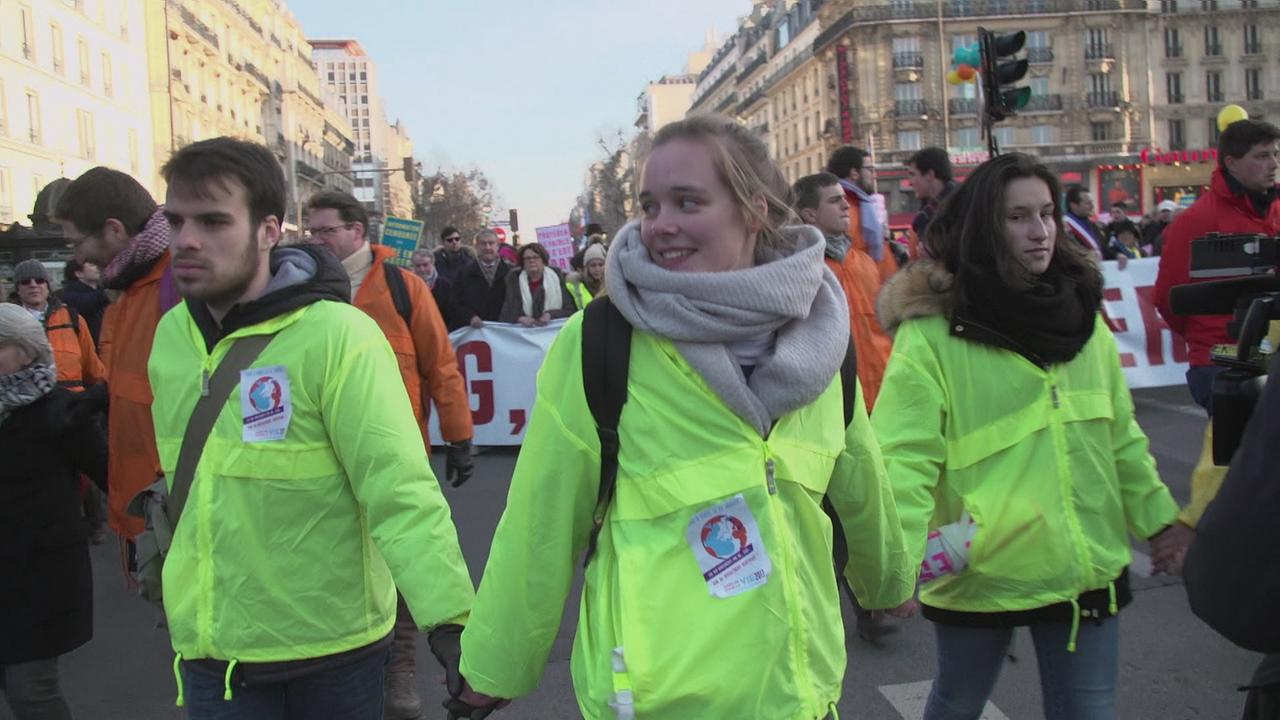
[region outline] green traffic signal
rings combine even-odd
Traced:
[[[1014,111],[1022,109],[1028,105],[1032,95],[1032,91],[1030,87],[1021,87],[1010,90],[1003,91],[1001,95],[1001,102],[1005,109]]]

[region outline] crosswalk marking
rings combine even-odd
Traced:
[[[878,689],[904,720],[922,720],[928,697],[932,684],[931,679],[919,682],[880,686]],[[988,702],[979,720],[1011,720],[993,704]]]

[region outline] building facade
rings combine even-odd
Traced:
[[[154,190],[155,157],[150,150],[152,132],[151,113],[138,111],[148,105],[147,54],[144,44],[146,18],[143,0],[79,0],[75,2],[45,2],[31,1],[0,3],[0,227],[17,221],[26,224],[40,190],[59,177],[74,177],[92,167],[104,164],[135,175]]]
[[[317,65],[320,81],[338,100],[340,113],[344,115],[352,129],[355,152],[351,168],[353,175],[353,193],[375,219],[392,213],[387,206],[392,194],[389,178],[391,168],[401,166],[392,154],[395,131],[387,121],[385,110],[379,87],[376,63],[367,54],[357,41],[350,39],[312,40],[313,56]],[[371,224],[381,225],[375,220]]]
[[[1017,150],[1040,156],[1066,184],[1081,183],[1094,192],[1101,213],[1123,200],[1130,215],[1145,213],[1166,197],[1189,205],[1203,189],[1216,162],[1217,114],[1226,103],[1242,104],[1254,118],[1280,117],[1280,57],[1271,28],[1280,26],[1280,0],[892,0],[871,4],[854,0],[755,0],[735,33],[715,50],[710,65],[698,76],[690,111],[729,114],[761,134],[789,181],[823,168],[829,152],[842,143],[871,149],[894,227],[906,226],[918,205],[906,181],[905,159],[927,145],[947,147],[961,178],[988,157],[975,84],[949,85],[946,80],[955,47],[975,45],[979,26],[1000,33],[1025,31],[1029,72],[1021,84],[1032,88],[1031,103],[1016,116],[997,125],[994,134],[1001,150]]]
[[[294,236],[301,228],[302,210],[311,194],[324,187],[326,112],[311,51],[299,24],[280,0],[146,0],[150,37],[153,144],[158,166],[173,150],[200,139],[224,135],[251,140],[269,146],[284,168],[290,192],[290,207],[281,225]]]

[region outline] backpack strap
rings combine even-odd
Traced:
[[[187,423],[175,468],[168,501],[165,508],[171,525],[175,530],[194,479],[195,470],[216,420],[234,388],[239,384],[241,371],[247,369],[274,337],[274,333],[244,336],[236,339],[208,381],[207,389],[197,401]]]
[[[601,472],[597,501],[592,518],[592,525],[583,564],[587,567],[594,554],[605,516],[616,490],[619,444],[618,426],[623,405],[626,403],[632,330],[631,325],[605,295],[585,307],[582,328],[582,359],[583,385],[588,406],[596,424],[601,446]]]
[[[412,318],[413,308],[406,283],[401,268],[385,261],[382,264],[387,284],[396,310],[403,320],[408,329],[412,330]]]
[[[54,330],[67,329],[72,329],[78,337],[81,331],[78,312],[70,305],[64,303],[56,309],[66,309],[68,314],[68,320],[65,324],[51,325],[48,324],[50,317],[56,310],[46,312],[44,322],[46,334]]]

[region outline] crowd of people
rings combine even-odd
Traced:
[[[3,474],[0,570],[24,599],[1,620],[0,691],[19,720],[70,717],[58,680],[57,658],[92,638],[88,544],[103,490],[125,569],[162,608],[173,647],[178,702],[192,719],[417,718],[422,712],[414,650],[420,632],[444,670],[450,717],[485,717],[538,686],[579,564],[586,573],[571,665],[579,708],[586,718],[834,718],[847,666],[839,593],[854,602],[858,634],[877,642],[918,611],[935,627],[938,666],[924,718],[972,720],[982,715],[1017,627],[1032,631],[1047,719],[1114,719],[1121,609],[1130,604],[1130,538],[1150,541],[1155,570],[1177,574],[1225,469],[1201,463],[1192,508],[1180,510],[1156,469],[1102,311],[1101,259],[1162,256],[1155,303],[1191,349],[1190,392],[1211,413],[1209,346],[1225,339],[1226,317],[1177,317],[1167,291],[1188,279],[1190,241],[1210,230],[1280,233],[1275,184],[1280,129],[1243,119],[1223,131],[1211,192],[1177,218],[1164,205],[1145,227],[1115,213],[1101,231],[1085,188],[1067,187],[1036,158],[1015,152],[990,159],[961,180],[940,148],[920,150],[906,164],[921,206],[906,246],[897,246],[877,210],[873,156],[851,145],[834,151],[825,171],[788,184],[756,134],[725,118],[698,115],[661,128],[639,176],[639,217],[610,236],[593,227],[566,274],[537,242],[511,248],[486,229],[465,244],[454,226],[403,268],[367,236],[369,215],[350,194],[324,191],[308,199],[305,243],[282,243],[287,191],[283,172],[267,147],[224,137],[181,147],[166,164],[163,206],[127,173],[96,167],[69,184],[54,213],[76,253],[60,294],[38,260],[16,266],[12,304],[0,305],[0,454],[18,460]],[[531,416],[478,592],[470,579],[444,493],[427,462],[433,444],[445,448],[445,482],[456,488],[473,476],[471,408],[448,332],[495,322],[535,327],[566,319],[545,359]],[[612,372],[616,425],[604,424],[590,377],[603,327],[611,350],[629,336]],[[1249,718],[1273,717],[1280,677],[1275,660],[1255,681]],[[425,414],[434,402],[442,438],[429,437]]]

